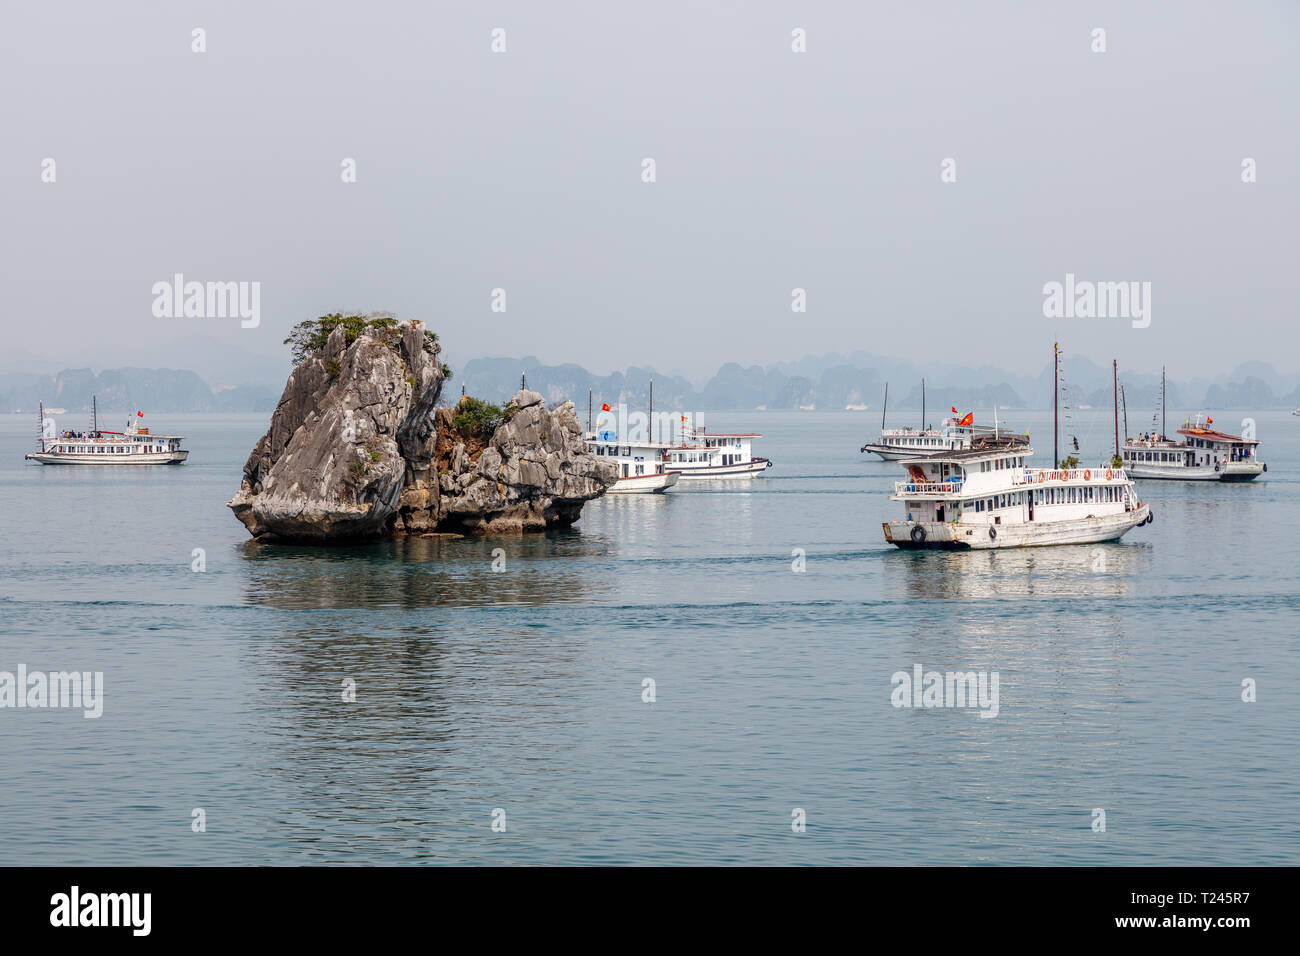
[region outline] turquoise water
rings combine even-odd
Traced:
[[[1269,473],[1253,485],[1141,484],[1157,519],[1116,544],[968,554],[887,550],[879,523],[899,515],[886,494],[902,469],[858,454],[880,423],[875,412],[711,414],[711,428],[753,428],[776,466],[758,481],[596,501],[573,530],[532,537],[471,540],[409,539],[338,549],[253,544],[225,507],[265,416],[154,417],[153,428],[188,435],[189,464],[171,468],[44,468],[22,461],[35,429],[27,415],[0,419],[0,479],[6,514],[0,534],[0,669],[103,671],[106,703],[98,721],[75,710],[0,709],[0,864],[495,863],[1297,864],[1297,731],[1300,420],[1283,413],[1255,414]],[[969,709],[894,709],[890,675],[913,668],[997,671],[1001,712],[990,720]],[[1077,414],[1087,462],[1103,455],[1111,421],[1104,411]],[[1038,463],[1050,457],[1050,414],[1015,416],[1040,434]],[[1257,681],[1258,702],[1241,702],[1242,679]],[[806,811],[807,832],[791,832],[793,808]],[[1093,807],[1107,810],[1105,833],[1092,832]],[[206,811],[206,832],[191,831],[193,809]],[[643,679],[655,680],[655,703],[642,702]],[[792,572],[793,549],[804,549],[806,572]],[[493,809],[505,810],[506,832],[493,832]],[[206,571],[192,571],[193,549],[205,550]],[[356,702],[341,699],[345,679],[355,680]],[[504,550],[504,571],[492,571],[494,548]]]

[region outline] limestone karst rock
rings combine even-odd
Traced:
[[[315,540],[354,538],[397,533],[511,533],[571,524],[578,519],[583,503],[604,493],[616,478],[613,465],[586,453],[572,402],[548,411],[537,393],[521,391],[507,407],[503,419],[487,442],[460,441],[437,430],[450,431],[454,410],[436,410],[444,379],[438,344],[418,320],[389,329],[367,328],[349,345],[343,325],[335,326],[324,346],[307,355],[291,373],[268,430],[257,443],[246,464],[240,490],[228,504],[254,537]],[[435,463],[439,446],[452,453]]]
[[[576,522],[585,502],[604,493],[617,477],[615,464],[585,452],[578,416],[571,401],[548,411],[540,394],[521,389],[507,405],[502,420],[483,448],[472,448],[452,434],[451,425],[456,409],[439,409],[436,423],[445,451],[437,458],[438,473],[408,486],[403,496],[397,528],[413,531],[435,528],[471,534],[490,534],[540,530]]]

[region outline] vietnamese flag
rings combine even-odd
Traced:
[[[143,417],[143,412],[141,411],[137,411],[137,417]]]
[[[606,403],[602,403],[601,410],[606,412],[611,411],[610,405]]]
[[[968,426],[973,424],[973,412],[966,414],[961,420],[959,424],[962,426]]]
[[[1213,424],[1213,419],[1207,417],[1207,424]]]
[[[688,418],[684,415],[680,415],[680,419],[682,422],[686,422]]]
[[[957,414],[958,410],[954,407],[953,408],[952,406],[951,411],[953,414]]]

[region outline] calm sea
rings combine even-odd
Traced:
[[[900,514],[886,496],[901,468],[858,453],[880,424],[877,413],[761,413],[709,415],[711,427],[763,431],[756,450],[777,464],[759,481],[597,501],[570,532],[483,540],[400,540],[347,549],[254,544],[224,506],[266,416],[154,416],[154,430],[188,435],[189,464],[171,468],[63,468],[24,463],[35,430],[31,415],[0,418],[0,670],[103,671],[104,715],[86,720],[79,709],[0,709],[0,863],[76,864],[429,863],[1298,864],[1300,621],[1300,419],[1279,412],[1255,415],[1269,472],[1255,484],[1143,483],[1156,520],[1116,544],[986,553],[903,553],[883,545],[880,522]],[[997,672],[1000,710],[893,708],[891,675],[923,669]],[[1111,438],[1107,411],[1075,413],[1087,462],[1099,461]],[[1011,416],[1039,436],[1037,462],[1050,458],[1050,413]],[[1257,702],[1242,702],[1244,679],[1256,681]],[[1106,810],[1105,832],[1093,832],[1094,807]],[[1235,429],[1243,415],[1223,412],[1215,422]],[[791,828],[797,807],[806,815],[806,832]]]

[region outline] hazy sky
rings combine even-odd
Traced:
[[[210,336],[251,352],[274,353],[292,323],[336,308],[383,309],[427,320],[455,356],[533,354],[606,372],[635,363],[700,375],[731,359],[750,364],[858,348],[916,359],[1042,369],[1055,336],[1067,350],[1142,370],[1166,364],[1181,377],[1212,375],[1246,359],[1268,359],[1284,372],[1300,368],[1298,225],[1300,221],[1300,3],[1279,2],[677,2],[365,3],[167,2],[6,4],[0,23],[0,237],[6,341],[63,366],[125,364],[142,344],[176,342],[165,357],[178,368],[193,360],[193,336]],[[189,280],[260,281],[261,326],[244,330],[231,318],[154,318],[151,285],[180,271]],[[1072,271],[1082,280],[1152,282],[1151,327],[1116,319],[1044,319],[1042,286]],[[807,313],[791,312],[792,288],[807,289]],[[357,183],[341,182],[343,159],[357,160]],[[807,53],[791,52],[793,29],[806,29]],[[941,183],[941,162],[955,158],[957,182]],[[193,28],[206,29],[206,53],[191,52]],[[506,289],[506,312],[491,312],[492,289]],[[1258,182],[1241,182],[1245,157],[1256,160]],[[492,29],[505,29],[506,53],[492,53]],[[641,181],[645,157],[656,160],[656,183]],[[41,182],[43,159],[55,159],[56,182]],[[1106,53],[1092,52],[1096,27],[1105,28]]]

